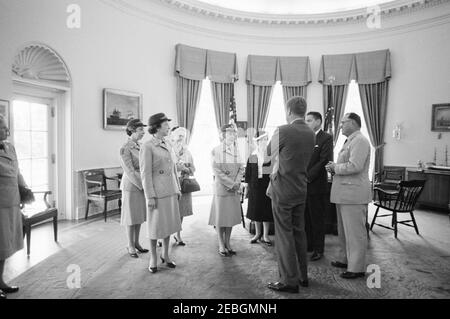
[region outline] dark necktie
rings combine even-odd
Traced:
[[[5,145],[3,142],[0,142],[0,150],[6,150]]]

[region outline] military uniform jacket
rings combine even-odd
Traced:
[[[19,170],[17,157],[15,149],[13,145],[5,141],[3,143],[5,149],[0,149],[0,208],[8,208],[18,206],[20,205],[20,196],[19,192],[18,185],[25,186],[26,188],[26,184]]]
[[[181,194],[180,189],[180,185],[177,177],[175,155],[169,142],[165,140],[160,140],[155,137],[153,137],[142,146],[139,155],[139,161],[142,183],[146,199],[155,198],[162,198],[179,194]]]
[[[218,196],[232,196],[236,195],[237,191],[231,190],[234,184],[241,181],[244,174],[244,167],[236,147],[228,147],[223,143],[213,149],[211,154],[212,158],[212,164],[214,175],[214,194]]]
[[[122,191],[143,191],[139,162],[139,156],[140,148],[139,144],[135,143],[133,140],[129,139],[122,147],[120,150],[120,160],[121,166],[124,171],[120,187]]]

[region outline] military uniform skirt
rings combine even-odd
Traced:
[[[24,247],[23,236],[23,230],[22,215],[19,206],[14,207],[6,208],[0,208],[0,260],[5,260]]]
[[[170,196],[156,199],[156,209],[152,210],[147,209],[147,218],[148,238],[153,240],[166,238],[175,233],[181,230],[181,221],[179,209],[179,205],[177,195]]]
[[[122,191],[122,197],[121,220],[121,225],[125,226],[129,226],[141,224],[146,221],[146,203],[145,196],[143,191]]]
[[[209,225],[220,227],[232,227],[236,225],[241,223],[241,212],[240,195],[224,196],[220,196],[214,195],[211,207],[209,222]]]
[[[192,193],[185,193],[183,194],[182,194],[180,199],[179,202],[180,217],[185,217],[193,215],[192,200]]]

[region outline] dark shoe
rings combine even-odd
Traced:
[[[299,280],[299,282],[300,286],[305,287],[309,287],[309,281],[307,280]]]
[[[262,242],[260,243],[266,244],[268,246],[272,246],[273,245],[271,241],[269,240],[270,241],[266,241],[263,239],[259,240]]]
[[[139,257],[136,252],[130,252],[130,251],[127,247],[128,255],[129,253],[130,257],[135,258],[139,258]]]
[[[330,263],[332,264],[331,265],[334,267],[346,269],[349,266],[346,264],[342,263],[338,261],[334,261]]]
[[[156,273],[158,271],[157,267],[149,267],[148,269],[150,273]]]
[[[260,237],[251,239],[250,243],[253,244],[257,243],[259,239],[260,241],[261,237],[260,235]]]
[[[365,277],[365,272],[350,272],[346,271],[340,275],[341,278],[348,279],[354,279],[358,278]]]
[[[167,264],[165,261],[165,260],[161,255],[160,258],[162,262],[162,263],[166,263],[169,268],[176,268],[176,264],[173,262],[167,262]]]
[[[186,246],[186,245],[183,241],[179,241],[174,235],[174,239],[177,245],[180,246]]]
[[[276,283],[269,283],[267,287],[272,290],[280,292],[297,293],[299,292],[299,287],[297,286],[289,286],[279,282],[274,282]]]
[[[312,255],[311,256],[310,260],[312,261],[316,261],[320,260],[323,256],[323,253],[319,253],[315,251],[314,251]]]
[[[147,249],[145,249],[139,246],[140,247],[136,246],[135,247],[139,253],[147,253],[150,251]]]
[[[228,251],[218,251],[219,255],[223,257],[229,257],[231,256]]]
[[[2,292],[7,294],[14,293],[18,292],[19,291],[19,287],[15,286],[13,286],[9,287],[1,288],[0,291],[2,291]]]
[[[7,297],[5,293],[1,290],[0,291],[0,300],[3,299],[7,299]]]
[[[227,249],[229,255],[236,255],[237,254],[234,250],[230,249]]]

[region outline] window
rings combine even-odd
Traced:
[[[286,119],[286,113],[284,104],[282,88],[281,84],[278,82],[274,85],[273,89],[271,101],[269,106],[269,110],[268,117],[266,125],[266,130],[269,135],[269,139],[272,136],[276,128],[282,125],[287,124]]]
[[[50,169],[49,148],[49,106],[45,104],[35,103],[19,100],[13,101],[13,120],[14,142],[18,158],[20,171],[29,187],[34,190],[49,190]]]
[[[220,143],[218,129],[217,129],[213,102],[210,81],[208,80],[204,80],[202,86],[199,104],[194,122],[193,133],[189,147],[191,153],[197,170],[196,171],[195,176],[201,187],[201,191],[196,194],[212,194],[213,173],[211,163],[211,150]]]
[[[361,118],[362,125],[361,130],[362,134],[369,139],[370,142],[368,131],[362,108],[360,96],[359,91],[358,84],[353,80],[349,85],[347,98],[345,108],[344,114],[352,112],[358,114]],[[336,144],[334,148],[334,158],[336,162],[337,156],[343,145],[346,139],[346,137],[339,132],[339,136]],[[371,144],[371,154],[369,170],[369,178],[372,179],[374,167],[374,162],[375,150]]]

